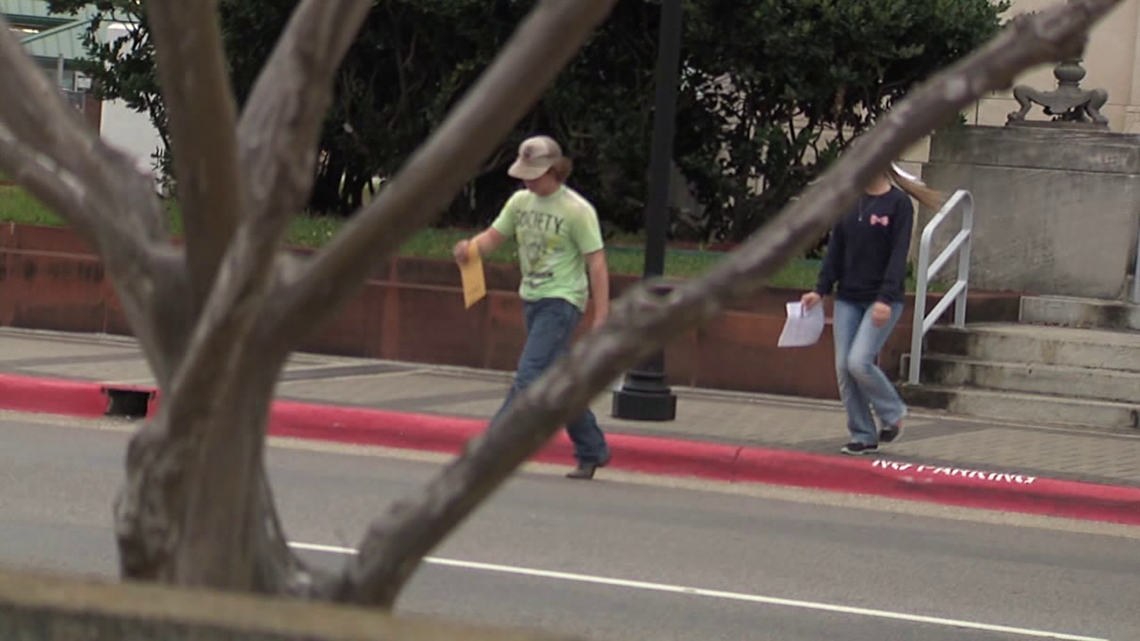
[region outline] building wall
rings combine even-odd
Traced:
[[[151,173],[155,172],[154,153],[162,149],[162,141],[158,131],[152,124],[148,113],[130,109],[121,99],[103,102],[99,129],[104,140],[132,157],[140,171]],[[104,27],[104,42],[110,42],[125,35],[125,29],[120,24],[112,23]]]
[[[1140,133],[1140,65],[1137,57],[1138,22],[1140,18],[1140,0],[1125,0],[1114,12],[1100,22],[1091,34],[1083,65],[1088,70],[1081,87],[1106,89],[1109,93],[1109,102],[1102,111],[1110,120],[1110,129],[1117,132]],[[1009,91],[1002,91],[982,100],[968,119],[972,124],[991,125],[1003,125],[1009,112],[1018,108]],[[1025,84],[1041,90],[1051,90],[1057,86],[1052,72],[1054,65],[1048,65],[1023,74],[1014,84]],[[1057,5],[1059,0],[1015,0],[1008,17]],[[1045,121],[1046,117],[1036,105],[1031,115],[1036,119]]]
[[[1088,73],[1080,84],[1085,89],[1102,88],[1109,92],[1109,100],[1101,112],[1110,119],[1109,126],[1111,131],[1125,133],[1140,133],[1140,0],[1126,0],[1094,28],[1084,55],[1083,65]],[[1020,109],[1010,90],[993,92],[965,112],[968,124],[979,125],[1004,126],[1008,113]],[[1025,72],[1014,81],[1014,85],[1024,84],[1043,91],[1056,89],[1056,80],[1053,75],[1054,64],[1050,64]],[[1006,20],[1027,12],[1043,10],[1067,0],[1013,0],[1011,9],[1005,15]],[[929,156],[929,140],[924,140],[911,149],[904,157],[908,165],[926,162]],[[1049,120],[1038,105],[1034,105],[1028,116],[1029,120]]]

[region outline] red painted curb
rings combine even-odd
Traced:
[[[4,374],[0,374],[0,408],[19,411],[60,414],[85,417],[96,417],[103,416],[107,409],[109,398],[103,393],[101,385],[85,382],[27,377]]]
[[[791,451],[743,447],[735,468],[737,476],[732,480],[787,485],[922,501],[968,507],[1140,525],[1140,488],[1036,477],[1021,474],[892,460],[886,456],[859,458],[820,455]]]
[[[1140,525],[1140,488],[1099,484],[909,462],[893,461],[886,457],[848,458],[791,451],[623,434],[606,436],[614,453],[613,468],[653,474],[793,486],[979,508]],[[451,453],[461,452],[468,440],[484,431],[487,421],[275,400],[271,409],[270,434],[274,436]],[[107,404],[106,388],[154,391],[147,388],[26,377],[0,374],[0,408],[90,417],[105,415]],[[573,448],[563,432],[531,459],[544,462],[573,463]],[[158,405],[155,397],[151,402],[151,411]]]

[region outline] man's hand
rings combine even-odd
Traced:
[[[875,327],[884,327],[890,319],[892,314],[890,306],[883,302],[877,301],[871,306],[871,316],[872,322]]]
[[[456,261],[461,265],[466,264],[469,259],[469,248],[470,240],[465,239],[457,242],[453,251]]]
[[[802,295],[801,302],[805,310],[809,310],[819,303],[821,300],[821,295],[813,290]]]

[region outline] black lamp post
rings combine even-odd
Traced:
[[[665,240],[668,217],[668,196],[676,113],[682,18],[681,0],[662,0],[656,79],[654,128],[651,148],[649,188],[646,216],[645,278],[662,276],[664,272]],[[674,420],[676,413],[676,397],[665,383],[664,352],[659,352],[639,367],[627,372],[621,389],[613,393],[612,416],[623,419],[662,421]]]

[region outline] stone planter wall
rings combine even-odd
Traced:
[[[302,351],[513,371],[524,338],[520,302],[515,292],[520,277],[513,267],[487,264],[488,297],[470,310],[464,310],[457,268],[447,261],[394,257],[375,269],[358,296],[301,347]],[[820,398],[837,398],[829,328],[820,343],[809,348],[777,349],[776,343],[784,321],[784,302],[799,299],[799,290],[769,289],[733,304],[723,315],[671,342],[666,351],[668,381],[675,385]],[[0,227],[0,325],[78,332],[131,333],[99,259],[68,229],[11,224]],[[967,314],[971,321],[1017,320],[1018,295],[1005,293],[972,293]],[[900,358],[909,348],[913,302],[910,298],[903,319],[883,351],[882,364],[891,376],[898,376]],[[638,279],[615,275],[611,286],[615,297]],[[932,294],[928,304],[931,309],[940,296]]]

